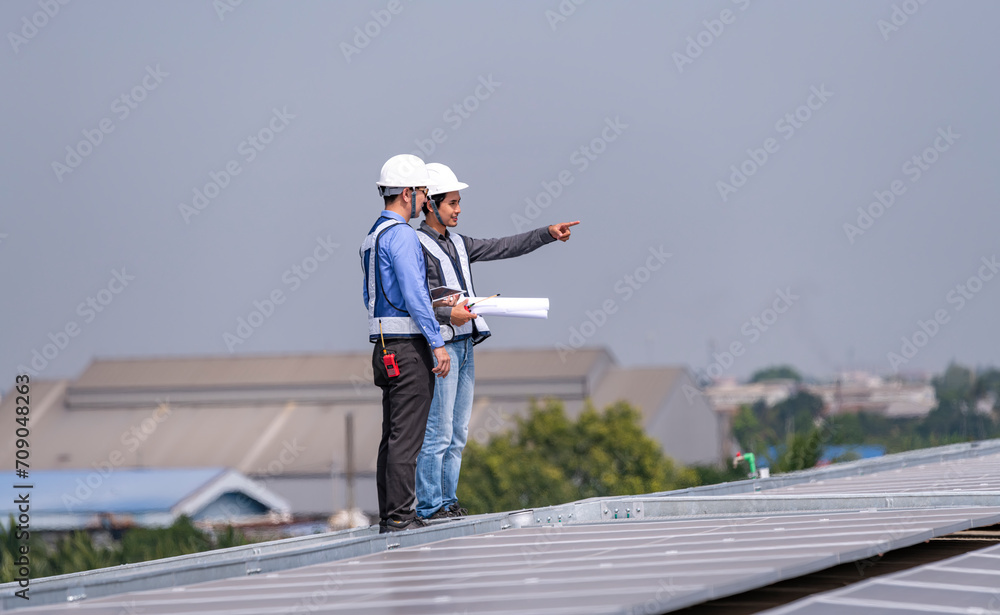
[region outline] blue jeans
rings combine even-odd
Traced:
[[[428,417],[424,439],[416,467],[416,513],[422,517],[428,517],[441,508],[457,503],[457,488],[463,450],[466,444],[473,401],[475,373],[473,344],[471,338],[445,344],[451,360],[450,372],[446,378],[436,378],[433,399]]]

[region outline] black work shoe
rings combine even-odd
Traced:
[[[451,517],[461,517],[468,516],[468,510],[460,507],[457,502],[449,506],[448,509]]]
[[[427,522],[416,516],[411,519],[407,520],[385,519],[380,521],[380,534],[385,533],[414,529],[428,526]]]
[[[431,515],[423,519],[430,521],[449,519],[453,517],[453,515],[448,507],[441,507]]]

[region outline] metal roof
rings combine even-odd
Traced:
[[[154,527],[168,526],[182,514],[200,520],[239,522],[273,515],[276,519],[289,518],[289,505],[284,499],[239,473],[226,468],[133,469],[117,468],[109,464],[105,467],[83,470],[32,471],[30,480],[21,481],[29,484],[31,531],[70,530],[100,527],[102,519],[120,524]],[[0,525],[6,525],[10,515],[18,516],[18,505],[11,499],[0,503]]]
[[[1000,544],[941,561],[858,583],[843,589],[818,594],[783,607],[764,611],[761,615],[839,615],[846,612],[863,612],[870,615],[924,615],[928,613],[946,613],[986,615],[1000,613]]]
[[[70,393],[100,390],[127,390],[214,387],[263,387],[275,385],[352,384],[352,376],[362,378],[370,384],[371,353],[355,353],[275,356],[237,356],[201,357],[184,356],[159,358],[95,359],[73,383]],[[560,356],[558,350],[536,349],[489,350],[477,352],[477,365],[488,379],[505,380],[588,377],[602,364],[612,364],[614,360],[606,349],[599,348],[583,348]]]
[[[768,515],[723,518],[633,521],[515,529],[445,540],[337,562],[263,574],[33,609],[37,613],[117,614],[128,608],[150,615],[164,613],[252,615],[304,609],[317,613],[439,614],[443,612],[575,614],[665,612],[877,554],[890,549],[970,527],[1000,522],[1000,505],[996,507]],[[411,535],[433,532],[436,528],[411,531]]]
[[[30,613],[123,613],[225,613],[236,615],[282,612],[351,613],[652,613],[667,612],[919,543],[937,536],[1000,522],[1000,489],[965,480],[993,468],[1000,457],[1000,441],[933,449],[753,481],[683,492],[585,500],[559,506],[476,517],[416,530],[379,536],[368,530],[236,548],[225,551],[32,582],[33,599],[50,604],[30,609]],[[875,479],[885,490],[873,493],[789,493],[786,488],[836,482],[853,485]],[[913,490],[909,473],[940,475],[941,487],[933,491]],[[0,589],[4,608],[19,606],[11,599],[12,585]]]

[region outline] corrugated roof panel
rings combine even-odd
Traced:
[[[850,612],[906,614],[951,613],[986,615],[1000,613],[1000,545],[852,585],[846,588],[812,596],[782,607],[765,611],[766,615],[821,615]]]
[[[516,529],[457,538],[331,563],[255,576],[33,609],[34,613],[118,613],[127,608],[149,615],[172,613],[249,615],[306,609],[318,613],[386,614],[391,613],[580,613],[663,612],[878,554],[888,548],[919,542],[931,536],[1000,521],[1000,506],[993,508],[970,508],[772,515],[723,518],[640,521]]]
[[[766,490],[768,494],[790,493],[801,494],[831,494],[897,492],[960,491],[1000,491],[1000,453],[980,457],[936,463],[923,463],[913,466],[855,476],[824,479]]]

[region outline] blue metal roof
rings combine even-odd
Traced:
[[[33,513],[62,513],[103,512],[119,514],[168,511],[227,470],[223,468],[209,468],[169,469],[109,469],[32,471],[28,481],[17,481],[13,484],[29,484],[33,486],[30,492],[31,509]],[[0,515],[6,520],[8,514],[17,511],[10,498],[0,502]]]

